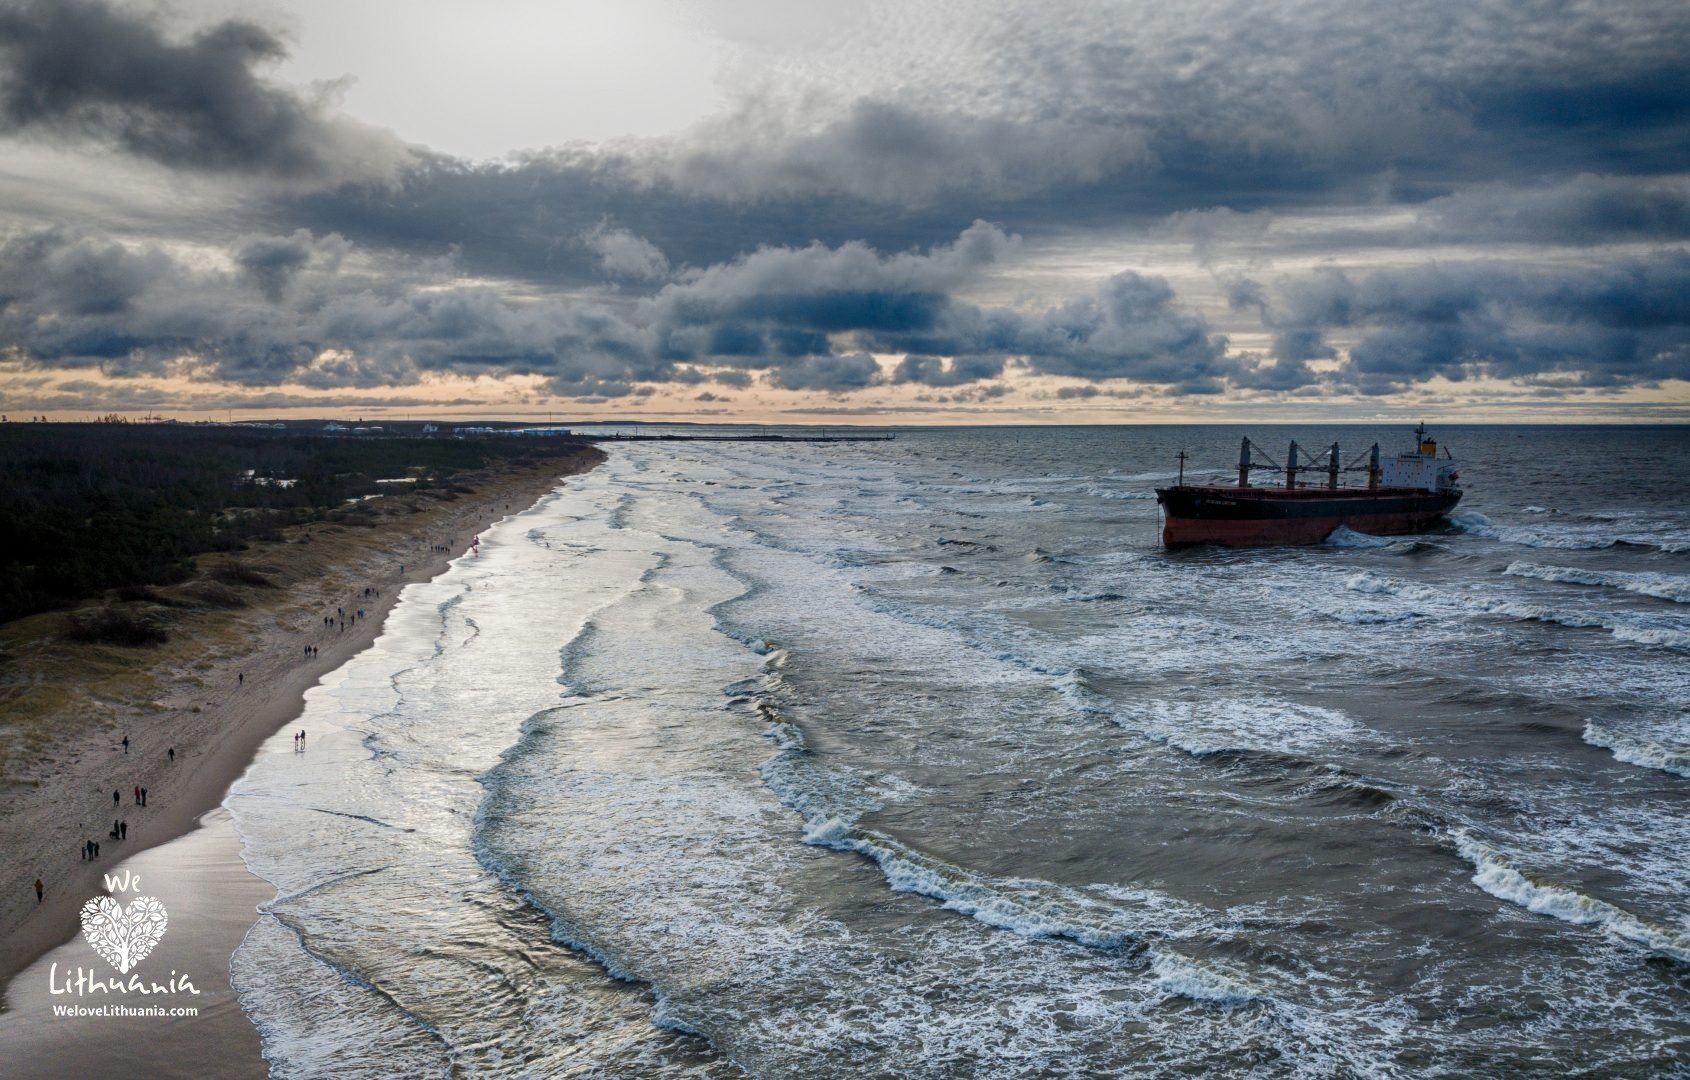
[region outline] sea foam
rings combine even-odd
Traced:
[[[1690,603],[1690,577],[1652,572],[1632,572],[1543,565],[1524,561],[1517,561],[1509,564],[1504,573],[1508,575],[1552,582],[1611,588],[1679,603]]]
[[[1503,853],[1465,832],[1457,831],[1455,841],[1458,853],[1476,869],[1472,881],[1487,893],[1531,911],[1577,925],[1595,925],[1615,936],[1682,963],[1690,964],[1690,935],[1657,925],[1618,907],[1561,884],[1535,879],[1509,862]]]

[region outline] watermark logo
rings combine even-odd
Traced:
[[[164,904],[155,896],[136,895],[126,904],[110,896],[97,896],[86,902],[81,911],[82,934],[89,946],[119,972],[117,978],[102,979],[97,971],[75,966],[61,977],[55,962],[49,966],[50,993],[82,997],[92,994],[199,994],[188,975],[172,970],[167,981],[161,982],[130,973],[155,949],[168,927],[169,919]],[[140,876],[127,871],[104,876],[107,891],[140,893]],[[164,1015],[159,1013],[145,1013],[71,1010],[59,1015]],[[193,1011],[179,1011],[167,1015],[196,1015]]]
[[[88,944],[122,974],[127,974],[154,949],[167,930],[168,916],[162,901],[152,896],[137,896],[126,906],[110,896],[98,896],[87,901],[81,912],[82,933]],[[141,888],[139,879],[126,871],[120,876],[106,875],[107,888],[115,892]]]

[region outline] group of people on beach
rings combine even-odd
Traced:
[[[344,607],[337,607],[335,615],[323,615],[323,626],[343,633],[349,621],[354,624],[367,617],[365,608],[360,607],[350,612]],[[90,861],[101,856],[101,842],[90,838],[80,848],[81,861]],[[117,818],[107,836],[113,840],[122,841],[127,839],[127,819]],[[136,808],[147,807],[148,789],[138,784],[133,787],[132,795]],[[431,543],[430,550],[435,553],[449,554],[459,539],[453,536],[450,543]],[[302,729],[293,735],[295,752],[304,752],[307,733]],[[373,586],[362,588],[361,598],[368,601],[381,598],[381,590]],[[46,884],[38,876],[33,883],[38,905],[42,902]],[[309,660],[321,654],[316,644],[304,644],[303,656]],[[131,739],[126,733],[121,740],[124,755],[130,755]],[[472,554],[479,556],[480,539],[476,535],[469,544]],[[166,752],[168,761],[173,765],[177,755],[175,746],[169,746]],[[112,793],[114,808],[121,805],[121,791],[115,788]],[[237,675],[237,686],[244,687],[245,673],[241,670]],[[405,564],[399,564],[400,575],[404,574]]]
[[[80,850],[80,859],[85,862],[98,858],[102,852],[100,842],[90,838],[85,841]],[[128,824],[127,818],[115,818],[108,834],[108,839],[122,841],[127,839]],[[148,806],[149,789],[136,783],[132,788],[131,794],[133,805],[138,808],[144,808]],[[112,794],[113,808],[121,807],[122,791],[114,788]],[[126,733],[121,740],[124,754],[129,755],[131,748],[131,739]],[[176,750],[173,745],[166,749],[167,760],[173,764],[176,758]],[[38,878],[35,883],[38,904],[43,894],[44,885]]]
[[[323,622],[324,628],[332,626],[343,632],[349,620],[354,624],[367,617],[366,610],[361,607],[349,612],[345,607],[338,607],[334,616],[324,615]],[[90,861],[101,857],[101,843],[91,837],[81,845],[80,855],[81,861]],[[108,833],[108,839],[122,841],[127,839],[128,823],[125,818],[116,818]],[[148,791],[146,787],[136,784],[132,790],[133,805],[139,808],[147,807]],[[303,752],[306,744],[306,732],[302,729],[293,735],[295,752]],[[361,597],[366,600],[380,598],[382,591],[372,586],[362,588]],[[308,659],[320,656],[319,646],[305,643],[302,655]],[[43,900],[45,885],[38,877],[34,884],[38,904]],[[120,743],[126,757],[131,751],[131,739],[126,733]],[[114,788],[112,795],[114,809],[121,805],[122,791]],[[167,760],[174,765],[177,754],[174,745],[166,749]],[[245,672],[237,672],[237,686],[244,687]],[[436,545],[436,550],[446,550],[445,545]]]

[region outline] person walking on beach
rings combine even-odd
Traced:
[[[37,897],[38,905],[42,902],[44,887],[42,880],[38,877],[34,882],[34,886]]]
[[[175,753],[174,747],[170,747],[167,751],[168,758],[171,763],[174,763]]]
[[[148,789],[143,786],[140,790],[140,805],[146,808],[148,795]]]
[[[238,685],[244,685],[244,672],[240,672],[238,675]]]
[[[123,738],[122,743],[126,755],[129,753],[130,743],[129,737],[126,734]]]
[[[141,801],[141,790],[138,784],[133,788],[133,799],[136,806],[140,805]]]
[[[126,820],[119,823],[119,839],[126,839],[127,833],[127,824]]]
[[[113,795],[114,808],[120,804],[120,792],[114,788]]]
[[[100,854],[100,846],[97,841],[93,841],[93,857],[97,859]]]

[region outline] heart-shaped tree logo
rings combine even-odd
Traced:
[[[109,896],[98,896],[86,902],[81,911],[82,933],[88,944],[122,974],[126,974],[151,952],[166,931],[168,919],[165,907],[155,896],[138,896],[126,907]]]

